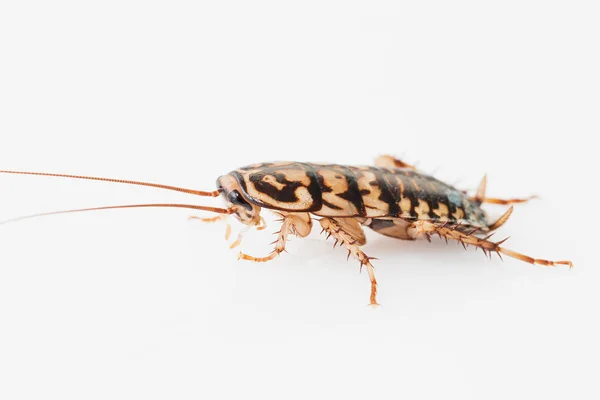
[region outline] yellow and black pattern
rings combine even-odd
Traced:
[[[294,162],[274,162],[250,165],[231,172],[249,201],[259,206],[272,209],[296,212],[309,212],[319,216],[330,217],[399,218],[412,221],[419,220],[441,221],[486,229],[487,225],[483,211],[462,192],[432,177],[407,168],[386,168],[370,166],[347,166],[331,164],[318,164]]]

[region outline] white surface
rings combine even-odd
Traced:
[[[480,2],[390,3],[318,2],[295,4],[244,2],[60,2],[4,2],[0,7],[0,168],[86,174],[144,180],[210,190],[217,176],[246,163],[277,159],[366,164],[382,153],[393,153],[462,188],[474,188],[487,171],[490,196],[540,195],[542,199],[518,207],[498,236],[512,235],[507,247],[536,257],[574,260],[575,269],[536,267],[511,259],[489,261],[472,249],[467,252],[455,244],[394,241],[369,232],[366,253],[380,259],[376,264],[382,308],[368,309],[368,276],[316,232],[308,240],[291,240],[289,253],[268,264],[239,263],[222,238],[225,226],[186,221],[187,210],[129,210],[50,217],[0,226],[0,399],[264,398],[456,399],[598,399],[599,276],[596,233],[598,206],[595,145],[588,137],[597,136],[599,103],[598,12],[593,2],[510,1],[487,6]],[[167,201],[219,204],[217,200],[130,186],[34,177],[0,176],[0,220],[36,212],[86,206]],[[268,254],[273,223],[265,233],[247,234],[243,249],[255,255]],[[489,206],[490,215],[498,216],[504,208]]]

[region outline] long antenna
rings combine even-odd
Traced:
[[[221,194],[221,189],[210,192],[196,190],[183,188],[167,185],[158,184],[146,182],[126,180],[108,178],[85,176],[36,172],[30,172],[6,170],[0,170],[0,173],[11,174],[45,176],[69,178],[111,182],[160,188],[170,190],[207,197],[217,197]]]
[[[164,204],[160,203],[158,204],[142,204],[126,205],[108,206],[88,208],[67,210],[35,214],[13,218],[4,221],[0,221],[0,225],[32,218],[44,216],[62,214],[79,212],[103,210],[113,209],[136,208],[153,207],[176,208],[182,208],[200,210],[213,212],[223,214],[233,214],[233,209],[228,209],[213,207],[202,206],[186,204]]]

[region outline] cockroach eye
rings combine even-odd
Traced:
[[[238,190],[232,190],[227,196],[227,200],[232,204],[244,207],[245,208],[249,211],[253,210],[252,209],[252,206],[247,202],[239,192]]]

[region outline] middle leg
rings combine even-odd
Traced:
[[[370,261],[373,257],[369,257],[358,247],[366,244],[366,238],[362,229],[358,221],[352,218],[331,218],[325,217],[320,220],[320,224],[325,231],[336,240],[334,247],[339,243],[348,250],[348,257],[351,255],[359,261],[361,266],[365,266],[369,275],[371,283],[370,306],[379,306],[376,299],[377,289],[377,282],[375,276],[374,268]]]

